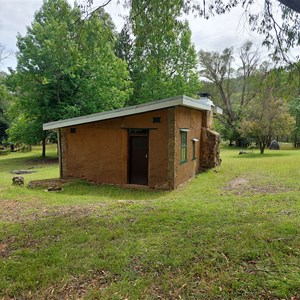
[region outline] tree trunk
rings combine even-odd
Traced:
[[[238,147],[243,147],[241,143],[241,141],[238,137],[235,141],[235,146]]]
[[[300,146],[300,141],[298,137],[298,135],[296,132],[293,139],[294,147],[295,148],[299,148]]]
[[[262,147],[260,149],[260,154],[264,154],[264,149],[266,148]]]
[[[261,142],[259,142],[260,154],[264,154],[265,147],[266,147],[265,143]]]
[[[46,156],[46,138],[43,138],[42,143],[42,157],[45,158]]]

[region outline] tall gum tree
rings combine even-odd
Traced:
[[[159,3],[157,1],[137,0],[131,0],[130,5],[131,10],[127,26],[127,34],[123,31],[120,36],[125,44],[119,46],[119,53],[125,57],[130,58],[129,62],[134,91],[130,103],[131,104],[146,102],[182,94],[193,96],[197,95],[200,87],[200,84],[197,72],[197,55],[191,40],[191,32],[187,22],[180,19],[182,12],[182,1],[170,1],[164,0]]]
[[[234,8],[240,5],[244,10],[244,16],[250,25],[252,30],[256,31],[264,36],[264,42],[263,44],[274,50],[274,57],[278,59],[282,59],[292,64],[287,54],[289,49],[300,45],[300,2],[297,0],[259,0],[255,1],[251,0],[184,0],[180,1],[176,0],[171,0],[174,6],[180,4],[183,10],[186,14],[191,13],[207,19],[217,14],[224,14],[231,11]],[[133,1],[131,0],[124,0],[119,2],[128,7],[130,7]],[[98,6],[94,11],[109,4],[113,0],[103,1],[102,5]],[[150,1],[155,5],[159,6],[162,5],[161,1]],[[94,0],[86,0],[87,6],[93,4]]]
[[[222,132],[224,137],[230,140],[230,145],[234,140],[237,146],[242,146],[243,141],[240,137],[239,129],[239,125],[246,108],[253,99],[258,93],[262,83],[268,72],[262,70],[258,71],[259,67],[260,59],[258,51],[254,49],[251,42],[245,42],[238,51],[238,61],[234,62],[240,67],[233,69],[234,57],[234,48],[226,48],[221,53],[217,52],[208,52],[201,50],[199,51],[200,75],[210,82],[205,85],[208,90],[213,96],[216,103],[223,108],[224,112],[222,116],[218,116],[223,128]]]

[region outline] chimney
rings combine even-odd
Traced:
[[[204,104],[208,106],[213,107],[215,106],[212,100],[210,99],[211,95],[208,93],[199,93],[200,98],[199,101],[200,101]]]

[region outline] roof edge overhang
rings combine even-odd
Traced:
[[[223,109],[219,107],[215,106],[213,108],[213,113],[217,114],[221,114],[222,116],[223,112]]]
[[[122,108],[109,111],[92,114],[63,120],[51,122],[43,124],[43,130],[51,130],[60,128],[67,127],[99,121],[121,117],[148,112],[161,109],[177,106],[182,106],[204,111],[211,111],[211,106],[207,105],[196,99],[182,95],[184,96],[179,96],[156,101],[139,105]],[[216,110],[216,107],[213,108]]]

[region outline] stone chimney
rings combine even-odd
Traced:
[[[211,95],[208,93],[199,93],[200,98],[199,101],[200,102],[210,108],[210,110],[206,112],[206,116],[203,119],[202,126],[206,128],[211,129],[213,128],[213,114],[215,105],[211,99]]]
[[[211,95],[208,93],[199,93],[200,99],[198,100],[202,102],[202,103],[207,105],[213,107],[215,106],[212,100],[211,99]]]
[[[216,107],[211,99],[211,95],[207,93],[199,93],[200,98],[199,101],[203,104],[208,107],[209,111],[208,109],[203,115],[202,125],[201,142],[201,154],[200,166],[201,170],[205,170],[216,167],[221,164],[220,151],[219,147],[220,143],[220,136],[217,132],[213,131],[213,114],[218,112],[218,108]],[[219,109],[220,113],[222,111]]]

